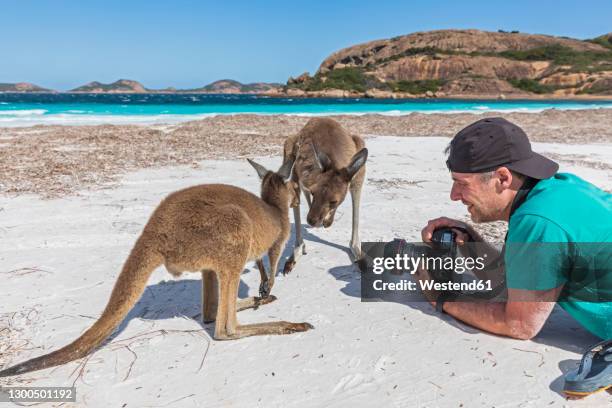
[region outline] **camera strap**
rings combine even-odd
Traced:
[[[511,205],[511,208],[509,218],[513,215],[518,208],[526,201],[527,197],[531,191],[536,185],[540,180],[528,177],[524,182],[518,191]],[[507,232],[503,241],[506,242],[508,233]]]

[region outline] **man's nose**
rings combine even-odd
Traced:
[[[458,192],[454,185],[452,186],[450,193],[450,199],[453,201],[457,201],[461,200],[461,196]]]

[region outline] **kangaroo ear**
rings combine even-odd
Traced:
[[[294,161],[293,159],[290,159],[285,162],[282,165],[277,172],[277,174],[281,176],[285,181],[288,180],[291,174],[291,171],[293,167]]]
[[[257,172],[258,175],[260,179],[263,179],[265,175],[266,175],[268,171],[266,168],[250,159],[247,158],[247,160],[254,168]]]
[[[327,170],[331,167],[331,161],[329,157],[324,152],[318,151],[314,143],[312,145],[315,157],[315,161],[320,171],[323,172]]]
[[[353,178],[358,171],[365,165],[367,159],[368,153],[367,148],[363,148],[355,154],[352,158],[350,164],[346,168],[346,172],[349,182]]]

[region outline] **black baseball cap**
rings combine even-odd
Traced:
[[[543,156],[532,151],[531,145],[525,132],[518,126],[503,118],[496,117],[479,120],[468,126],[455,135],[449,146],[449,156],[446,164],[450,171],[462,173],[481,173],[491,171],[503,166],[520,174],[537,179],[546,179],[552,177],[557,171],[559,167],[557,163]]]

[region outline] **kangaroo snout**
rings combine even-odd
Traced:
[[[324,214],[311,214],[312,210],[307,216],[307,221],[310,226],[315,227],[319,227],[324,226],[322,227],[327,228],[332,225],[334,220],[335,210],[331,210]]]
[[[316,218],[312,216],[309,214],[307,217],[307,221],[310,226],[315,227],[320,227],[322,223],[320,218]]]
[[[334,219],[335,211],[330,211],[326,217],[324,218],[322,223],[324,228],[326,228],[330,227],[333,223]]]

